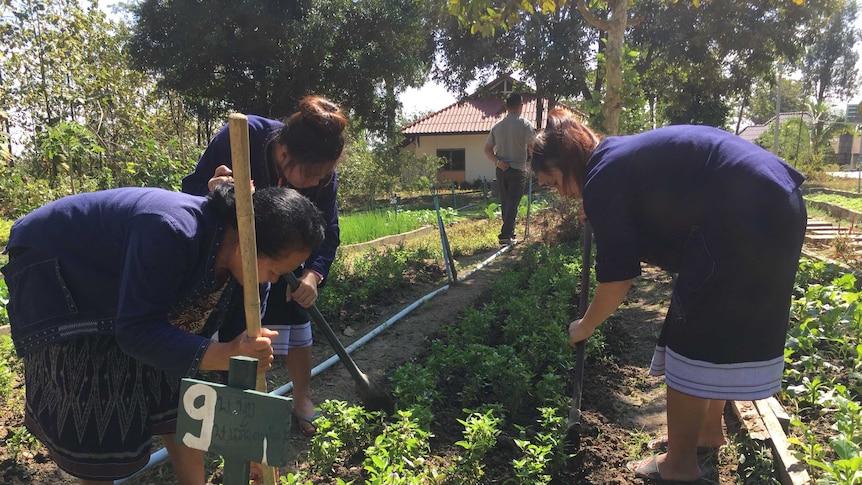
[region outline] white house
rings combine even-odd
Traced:
[[[475,93],[441,110],[416,121],[401,129],[405,139],[405,149],[419,155],[429,155],[447,158],[448,163],[439,174],[439,179],[455,182],[475,182],[484,179],[490,181],[495,179],[495,167],[484,155],[484,146],[491,128],[506,115],[505,100],[515,87],[524,85],[508,76],[503,76],[486,85]],[[524,103],[522,116],[536,125],[536,94],[532,93],[520,92]],[[545,123],[547,118],[548,102],[544,98],[541,102],[542,110],[542,127]]]

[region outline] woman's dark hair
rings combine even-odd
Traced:
[[[321,96],[315,95],[305,96],[301,101],[297,111],[284,120],[285,125],[279,132],[276,138],[277,142],[287,147],[292,163],[296,163],[306,168],[312,165],[337,164],[342,154],[345,143],[344,131],[348,122],[346,117],[337,104]]]
[[[312,202],[294,189],[276,186],[256,190],[252,197],[254,211],[257,257],[279,258],[291,250],[302,250],[313,251],[324,239],[324,220],[321,212]],[[223,183],[217,185],[207,197],[211,205],[221,217],[224,222],[232,227],[237,228],[237,218],[234,185],[230,183]]]
[[[577,121],[575,117],[570,111],[560,108],[554,108],[548,112],[547,127],[537,137],[532,147],[532,157],[531,166],[534,173],[547,173],[554,169],[558,169],[566,180],[574,179],[579,189],[583,189],[587,163],[598,145],[600,140],[599,136],[589,128]]]

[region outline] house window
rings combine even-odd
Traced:
[[[465,170],[465,149],[438,149],[436,153],[437,157],[444,158],[447,160],[442,169],[444,170],[463,171]]]

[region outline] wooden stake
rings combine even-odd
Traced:
[[[248,120],[245,115],[238,113],[231,113],[228,118],[232,163],[236,202],[238,230],[243,273],[244,311],[248,336],[255,338],[261,335],[260,301],[258,280],[255,223],[251,188]],[[263,465],[263,480],[265,485],[276,485],[276,470],[272,467]],[[256,381],[256,391],[268,392],[264,373],[258,373]]]

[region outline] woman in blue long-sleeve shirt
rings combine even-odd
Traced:
[[[582,200],[583,216],[591,222],[595,237],[597,290],[583,318],[570,323],[569,334],[572,345],[589,337],[622,303],[643,261],[677,274],[669,307],[649,373],[666,376],[668,434],[651,445],[663,453],[629,464],[636,476],[657,483],[716,483],[711,463],[717,448],[725,443],[721,421],[726,400],[751,400],[769,397],[779,391],[784,361],[784,347],[793,285],[806,225],[806,209],[799,189],[804,177],[773,154],[726,131],[706,126],[670,126],[630,136],[613,136],[602,139],[564,110],[551,110],[547,127],[534,144],[532,168],[542,185],[554,187],[564,196]]]
[[[343,151],[345,140],[343,132],[347,124],[347,118],[337,105],[320,96],[307,96],[300,101],[298,110],[283,122],[253,115],[248,115],[251,178],[256,187],[285,186],[294,188],[307,197],[322,211],[326,224],[326,237],[320,247],[311,254],[297,274],[300,287],[294,292],[290,291],[284,278],[274,285],[266,306],[263,325],[280,332],[272,344],[276,355],[283,355],[293,383],[294,414],[304,435],[311,436],[316,432],[312,423],[317,413],[311,396],[312,336],[309,315],[305,309],[316,301],[319,287],[326,280],[340,242],[337,199],[338,180],[335,170]],[[229,131],[226,125],[211,141],[191,174],[183,179],[182,191],[196,195],[205,195],[218,183],[232,180],[230,141]],[[220,334],[221,339],[232,336]]]
[[[231,356],[245,355],[259,359],[259,372],[269,368],[273,358],[271,340],[278,333],[264,329],[259,338],[248,338],[242,321],[226,321],[232,293],[242,274],[233,186],[223,183],[207,199],[159,189],[125,188],[69,196],[48,204],[20,219],[13,225],[7,247],[9,262],[2,270],[10,292],[8,309],[13,343],[24,362],[26,390],[25,425],[46,445],[58,466],[87,483],[109,481],[131,475],[148,462],[152,435],[167,434],[165,442],[180,484],[200,484],[204,477],[203,453],[176,443],[173,438],[176,422],[180,378],[204,370],[227,370]],[[260,189],[253,195],[260,283],[271,283],[300,264],[323,239],[323,222],[318,210],[308,200],[289,188]],[[230,342],[218,343],[208,337],[225,325],[238,328],[241,334]]]

